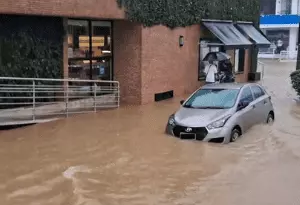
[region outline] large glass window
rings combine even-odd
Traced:
[[[88,79],[111,80],[113,79],[112,70],[112,60],[111,37],[111,22],[105,21],[76,20],[75,20],[71,19],[73,20],[68,20],[68,47],[69,69],[69,78]]]
[[[281,51],[286,51],[289,45],[289,38],[290,32],[289,30],[285,30],[281,29],[282,30],[267,30],[266,33],[267,38],[269,39],[272,44],[271,45],[272,48],[274,48],[274,53],[276,54],[280,54]]]
[[[209,45],[209,41],[207,40],[200,40],[199,47],[199,61],[198,76],[198,80],[200,81],[205,80],[206,76],[206,75],[204,71],[205,67],[208,62],[203,61],[203,60],[208,53],[212,52],[216,52],[221,51],[220,46]],[[218,63],[217,61],[213,62],[217,65]]]
[[[112,54],[111,43],[111,24],[110,22],[96,21],[92,21],[92,46],[91,44],[92,50],[92,58],[93,78],[96,79],[111,80],[112,78],[112,68],[111,70],[112,65],[111,58]]]
[[[69,20],[68,23],[68,56],[70,59],[75,58],[88,58],[89,50],[89,36],[88,21],[74,20]]]
[[[275,14],[276,6],[276,0],[260,0],[261,5],[260,9],[261,15]]]

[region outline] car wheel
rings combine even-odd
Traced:
[[[267,124],[272,124],[274,121],[274,117],[272,113],[269,113],[267,119]]]
[[[230,142],[235,142],[241,135],[241,133],[239,129],[235,128],[234,128],[231,133],[230,140]]]

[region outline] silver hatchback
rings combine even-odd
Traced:
[[[170,134],[183,139],[194,139],[206,141],[220,141],[227,143],[235,141],[253,125],[263,123],[271,123],[275,120],[275,115],[271,98],[266,92],[265,89],[258,84],[254,83],[247,83],[243,84],[239,83],[221,83],[219,84],[209,84],[204,86],[196,91],[186,100],[181,102],[182,106],[178,111],[170,116],[166,128],[166,133]]]

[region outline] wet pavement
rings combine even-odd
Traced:
[[[190,205],[194,204],[217,205],[295,205],[300,203],[300,106],[296,105],[293,99],[295,95],[290,86],[289,73],[296,68],[294,63],[267,62],[263,84],[271,95],[276,109],[276,120],[273,126],[260,125],[253,128],[236,142],[227,145],[189,141],[182,141],[176,138],[166,136],[163,132],[169,115],[173,113],[179,106],[179,99],[138,107],[124,107],[117,110],[104,111],[94,114],[81,115],[63,120],[6,131],[0,131],[0,200],[3,205],[104,205]]]

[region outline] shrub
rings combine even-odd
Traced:
[[[55,17],[17,16],[19,15],[0,15],[0,77],[45,78],[62,78],[63,62],[62,56],[63,50],[63,40],[64,30],[61,18]],[[33,101],[27,97],[32,97],[32,93],[19,93],[0,92],[0,109],[9,108],[17,105],[6,105],[10,103],[29,102]],[[20,81],[8,80],[0,80],[0,85],[11,84],[20,84]],[[41,96],[54,95],[51,93],[40,93]],[[22,100],[15,98],[17,97],[23,97]],[[24,84],[32,82],[21,82]],[[36,99],[39,100],[46,100],[45,99]]]
[[[150,26],[162,24],[171,28],[187,26],[200,23],[202,19],[213,19],[247,21],[252,21],[258,24],[260,15],[260,0],[116,0],[120,7],[124,7],[126,12],[127,18],[132,21],[141,23],[145,26]]]
[[[300,70],[295,70],[297,71],[292,72],[290,75],[292,86],[295,90],[298,96],[300,96]]]

